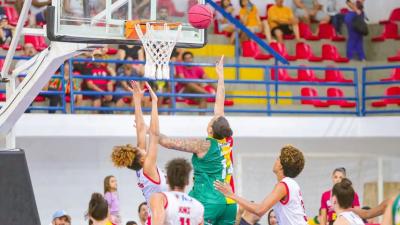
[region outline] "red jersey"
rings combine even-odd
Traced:
[[[98,66],[100,67],[95,67],[94,64],[88,64],[87,67],[88,70],[92,76],[97,77],[107,77],[108,75],[107,67],[104,65]],[[94,84],[104,91],[107,91],[107,84],[112,81],[111,80],[107,80],[95,79],[91,80],[91,79],[86,80],[88,81],[92,81],[93,83]]]

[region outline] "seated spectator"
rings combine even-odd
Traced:
[[[344,22],[344,14],[341,13],[337,5],[337,0],[328,0],[327,2],[326,11],[330,17],[330,21],[333,26],[335,27],[335,31],[339,34],[342,34],[341,28]]]
[[[272,41],[270,29],[267,21],[261,21],[257,7],[248,0],[240,0],[240,4],[241,8],[239,14],[241,22],[251,31],[255,33],[264,33],[266,37],[267,42],[269,43]]]
[[[142,46],[128,45],[120,45],[118,46],[117,59],[120,60],[125,60],[129,58],[132,60],[135,60],[144,61],[145,57],[144,54],[144,50]],[[144,67],[142,64],[138,64],[140,68],[141,74],[145,73],[144,72]],[[121,64],[117,64],[116,67],[117,72],[119,68],[119,67],[123,65]]]
[[[140,225],[145,225],[147,224],[148,214],[148,207],[146,202],[142,202],[138,207],[138,212],[140,221]]]
[[[65,61],[62,75],[64,76],[64,86],[65,98],[69,98],[71,91],[70,73],[70,69],[69,62]],[[51,91],[61,91],[63,90],[62,85],[62,80],[59,78],[52,78],[49,82],[48,86],[48,90]],[[49,106],[53,107],[54,106],[62,105],[62,97],[59,95],[50,95],[46,97],[49,99]],[[78,95],[74,94],[74,100],[75,106],[81,106],[82,104],[83,99],[82,95]],[[80,83],[82,82],[77,79],[73,79],[73,90],[76,91],[80,91]],[[55,113],[55,110],[49,110],[49,113]],[[56,73],[59,74],[60,72]]]
[[[235,30],[235,26],[232,24],[224,17],[218,12],[217,13],[216,18],[218,22],[218,29],[220,32],[224,32],[231,33],[230,39],[230,43],[233,44],[234,42],[235,36],[234,32]],[[220,3],[221,7],[228,13],[232,15],[233,15],[234,11],[233,5],[232,4],[230,0],[222,0]]]
[[[83,0],[63,0],[63,14],[60,16],[63,18],[83,18],[84,16]]]
[[[161,7],[158,9],[157,18],[158,20],[169,21],[169,17],[170,15],[168,10],[169,9],[165,7]]]
[[[294,12],[296,17],[300,19],[302,21],[309,24],[313,20],[314,20],[320,23],[328,23],[330,19],[328,14],[327,13],[323,11],[323,7],[322,6],[318,1],[319,0],[293,0]]]
[[[359,60],[361,61],[365,61],[366,59],[365,53],[363,45],[363,34],[360,33],[355,30],[353,23],[354,19],[356,16],[360,16],[363,18],[365,18],[364,8],[363,3],[364,5],[364,0],[346,0],[347,5],[348,5],[351,10],[351,11],[346,14],[344,19],[348,30],[348,35],[347,46],[346,48],[347,52],[346,54],[348,59],[353,59],[355,55],[357,55]]]
[[[11,25],[8,23],[8,19],[6,15],[2,14],[0,16],[0,44],[5,44],[8,40],[12,41],[11,40],[14,35],[15,31],[15,27]]]
[[[334,224],[337,225],[345,225],[349,224],[354,225],[364,225],[364,223],[360,217],[355,213],[349,210],[353,204],[355,193],[350,180],[344,177],[341,182],[335,184],[332,190],[332,201],[334,209],[338,216]]]
[[[137,77],[141,76],[138,71],[135,67],[135,65],[129,64],[124,64],[120,69],[118,73],[118,77],[123,78],[133,77]],[[131,88],[128,83],[128,80],[117,80],[115,88],[115,92],[131,92]],[[112,100],[116,102],[116,107],[120,107],[124,106],[124,98],[128,98],[131,102],[131,96],[114,95]]]
[[[176,66],[176,77],[183,79],[209,79],[202,68],[198,66],[188,66]],[[209,94],[204,87],[209,84],[194,82],[193,83],[189,82],[184,83],[178,83],[176,90],[177,93],[184,93],[205,94]],[[189,52],[184,52],[182,56],[183,58],[183,62],[188,63],[193,63],[193,53]],[[207,106],[206,98],[201,97],[199,98],[192,98],[199,103],[199,108],[204,110]]]
[[[88,63],[87,68],[91,75],[95,77],[100,77],[115,76],[116,74],[114,70],[107,63],[99,62]],[[110,80],[94,79],[88,79],[86,82],[86,86],[88,90],[92,91],[101,92],[112,92],[114,89],[114,81]],[[93,107],[102,107],[109,106],[112,101],[112,95],[92,95],[88,97],[93,100]],[[93,53],[93,57],[98,60],[104,59],[104,54],[100,51],[96,51]],[[102,110],[100,113],[104,113]]]
[[[150,19],[150,0],[134,0],[132,6],[133,4],[133,14],[134,18],[143,19]]]
[[[25,43],[23,47],[23,54],[20,56],[27,57],[32,57],[37,54],[37,52],[33,45],[34,44],[29,43]],[[21,59],[20,61],[19,59],[15,66],[15,68],[17,68],[23,65],[29,59]],[[22,71],[20,75],[19,73],[19,81],[21,82],[28,71],[26,70],[24,71]]]
[[[59,210],[55,212],[52,217],[52,225],[70,225],[71,223],[71,217],[63,210]]]
[[[268,13],[268,22],[271,29],[272,35],[276,38],[279,43],[283,43],[283,35],[289,35],[294,34],[297,41],[300,41],[300,37],[298,24],[298,20],[294,16],[290,8],[283,5],[284,0],[275,0],[276,4],[269,8]]]
[[[268,225],[278,225],[274,210],[272,208],[268,213],[267,217],[267,221]]]

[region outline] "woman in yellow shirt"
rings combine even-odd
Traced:
[[[261,21],[258,11],[257,7],[250,2],[250,0],[240,0],[240,4],[241,8],[239,14],[241,22],[251,31],[255,33],[264,33],[266,37],[268,43],[270,43],[272,39],[270,29],[267,21]]]

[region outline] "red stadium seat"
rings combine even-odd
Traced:
[[[0,93],[0,102],[5,102],[6,100],[6,94],[4,93]]]
[[[287,69],[282,68],[278,68],[278,80],[281,81],[297,81],[297,79],[296,78],[292,78],[289,74]],[[271,80],[276,80],[276,73],[274,68],[271,68],[270,72]]]
[[[107,50],[106,54],[109,55],[113,55],[117,54],[118,50],[114,48],[107,48]]]
[[[400,50],[398,50],[397,54],[393,56],[388,57],[387,60],[390,62],[396,62],[400,61]]]
[[[268,60],[272,58],[272,56],[271,55],[262,53],[258,46],[259,45],[255,42],[250,40],[248,41],[246,41],[242,42],[242,56],[245,57],[251,57],[258,60]]]
[[[347,83],[351,83],[354,81],[350,79],[350,80],[345,78],[343,72],[339,70],[326,70],[325,73],[325,82],[334,82]]]
[[[285,44],[276,42],[272,42],[271,44],[270,42],[270,46],[277,52],[285,58],[290,61],[295,61],[297,59],[296,56],[292,56],[288,54]]]
[[[325,24],[319,24],[319,28],[318,37],[321,39],[329,39],[333,41],[345,41],[346,39],[345,37],[341,36],[340,36],[336,33],[335,29],[331,24],[327,23]]]
[[[3,8],[6,15],[8,19],[10,25],[16,26],[17,25],[19,16],[17,10],[12,6],[4,6]]]
[[[400,68],[394,68],[391,73],[390,77],[388,78],[384,78],[379,81],[399,81],[400,79]]]
[[[322,101],[318,99],[306,98],[308,99],[303,99],[301,100],[301,104],[306,105],[312,105],[316,107],[328,107],[329,105],[325,102]],[[301,89],[301,96],[304,97],[318,97],[318,93],[316,89],[308,87],[306,87]]]
[[[183,12],[181,12],[177,11],[176,7],[173,1],[171,0],[158,0],[157,5],[158,9],[162,8],[166,8],[168,10],[169,14],[169,16],[178,17],[182,17],[186,14]]]
[[[394,86],[395,87],[390,87],[386,89],[385,94],[387,96],[399,96],[395,98],[386,98],[382,100],[373,102],[370,104],[374,107],[385,107],[389,104],[398,104],[396,105],[400,106],[400,87]]]
[[[1,48],[5,50],[9,50],[10,46],[10,45],[6,43],[2,45],[1,44]],[[17,44],[16,51],[19,51],[23,49],[23,47],[21,45]]]
[[[211,94],[215,94],[216,92],[216,91],[213,86],[209,85],[205,86],[204,88],[207,92]],[[233,106],[234,104],[233,100],[227,100],[227,98],[224,102],[224,105],[227,106]],[[215,101],[215,98],[207,98],[207,102],[212,103],[216,102]]]
[[[390,22],[400,21],[400,8],[396,8],[394,9],[393,9],[389,17],[389,20],[385,20],[379,22],[382,24],[384,24]]]
[[[375,42],[383,41],[386,39],[393,39],[400,40],[400,36],[398,33],[398,26],[396,23],[392,22],[388,22],[383,25],[384,27],[383,32],[379,35],[381,36],[373,37],[371,40]]]
[[[300,42],[296,44],[296,58],[299,59],[305,59],[314,62],[318,62],[322,61],[322,58],[320,57],[315,56],[311,48],[311,46],[305,43],[301,42]]]
[[[44,102],[46,100],[44,96],[38,95],[34,100],[34,102]]]
[[[310,41],[313,41],[320,40],[320,38],[312,33],[310,26],[307,24],[301,22],[300,21],[299,26],[300,37]]]
[[[224,31],[220,31],[219,28],[218,20],[216,19],[214,19],[214,34],[220,35],[224,35],[228,37],[232,34],[233,33],[231,33]]]
[[[324,79],[320,79],[316,77],[315,73],[312,69],[308,69],[304,68],[302,69],[298,69],[298,76],[297,80],[299,81],[316,82],[322,82],[326,81]],[[306,67],[303,65],[301,65],[301,67]]]
[[[34,46],[37,51],[41,51],[47,48],[48,46],[45,41],[44,37],[42,36],[37,36],[25,35],[25,43],[30,43]]]
[[[324,44],[323,46],[322,44],[322,59],[325,60],[330,60],[334,61],[338,63],[345,63],[349,62],[349,59],[345,57],[340,56],[340,55],[336,47],[332,45],[328,44]]]
[[[330,106],[333,105],[337,105],[341,107],[342,108],[353,108],[356,106],[356,102],[352,102],[342,99],[335,99],[329,100],[328,98],[327,102]],[[343,90],[342,90],[338,88],[328,88],[327,92],[327,96],[337,98],[344,97],[344,95]]]

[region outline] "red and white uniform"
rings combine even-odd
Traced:
[[[203,221],[204,209],[203,205],[197,200],[182,192],[171,191],[169,192],[163,192],[167,200],[164,207],[165,209],[165,218],[164,225],[197,225],[202,224]]]
[[[278,223],[284,225],[307,225],[307,218],[305,212],[303,200],[300,188],[296,181],[293,179],[288,177],[284,177],[281,182],[285,185],[287,193],[285,199],[281,200],[276,204],[273,207]]]
[[[143,168],[138,171],[136,171],[136,172],[138,183],[139,188],[141,189],[146,202],[150,202],[149,201],[150,198],[153,193],[167,191],[168,187],[166,183],[166,177],[164,173],[157,166],[157,170],[159,177],[159,182],[157,182],[153,180],[143,172]]]

